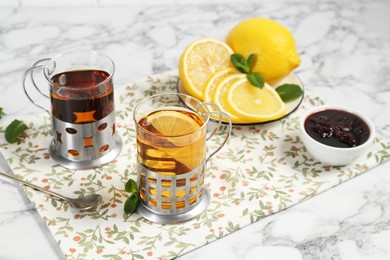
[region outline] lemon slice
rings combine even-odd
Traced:
[[[237,113],[228,106],[227,101],[226,103],[228,91],[234,82],[241,79],[245,79],[245,74],[234,74],[232,75],[228,75],[223,78],[217,85],[215,89],[212,101],[217,105],[218,105],[221,110],[229,115],[233,123],[244,123],[239,114]]]
[[[228,91],[226,103],[230,110],[239,116],[240,119],[247,121],[263,122],[277,119],[286,114],[286,106],[276,91],[269,85],[265,83],[262,89],[252,86],[246,78],[243,78],[233,83]]]
[[[204,39],[200,39],[193,42],[186,48],[181,56],[179,63],[179,76],[185,90],[191,95],[199,99],[202,99],[202,94],[205,83],[214,72],[223,68],[230,66],[230,57],[233,52],[229,46],[225,43],[217,40],[205,38]]]
[[[176,149],[170,149],[166,152],[175,160],[181,163],[187,167],[188,169],[192,170],[199,166],[203,161],[205,157],[206,147],[203,139],[199,139],[199,140],[195,142],[188,146],[183,147]]]
[[[191,170],[201,164],[204,159],[205,149],[205,141],[206,135],[205,128],[200,129],[204,122],[198,117],[197,119],[193,118],[194,114],[189,112],[182,112],[170,110],[163,110],[154,113],[148,117],[148,121],[160,134],[163,138],[175,146],[168,146],[164,147],[160,146],[155,146],[159,151],[170,156],[173,159],[183,164]],[[201,123],[200,124],[196,122],[197,120]],[[171,166],[175,168],[175,165]]]
[[[158,131],[160,135],[165,136],[170,136],[168,137],[184,135],[192,133],[197,130],[201,127],[194,119],[180,112],[172,110],[162,110],[151,114],[148,118],[148,122]]]
[[[212,74],[207,81],[203,89],[203,101],[208,102],[212,101],[217,86],[220,81],[224,79],[227,75],[237,74],[239,73],[236,69],[229,67],[228,68],[224,68],[217,71]]]

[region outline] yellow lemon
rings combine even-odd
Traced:
[[[252,70],[252,72],[259,72],[264,78],[267,83],[271,84],[280,80],[286,76],[294,69],[300,65],[300,59],[296,47],[294,39],[292,35],[287,28],[273,20],[264,18],[252,18],[238,23],[229,33],[226,39],[226,43],[231,47],[234,53],[242,55],[246,60],[250,54],[255,54],[256,56]]]
[[[266,83],[262,89],[255,87],[245,78],[243,78],[233,83],[228,91],[227,96],[226,104],[231,111],[238,115],[241,120],[251,122],[263,122],[277,119],[286,114],[286,106],[276,91],[271,86]]]
[[[202,99],[203,94],[202,94],[205,84],[211,75],[216,71],[230,66],[230,57],[233,52],[229,46],[225,43],[217,40],[205,38],[206,39],[200,39],[193,42],[184,50],[179,61],[179,76],[185,90],[191,95],[199,99]]]
[[[203,101],[208,102],[212,101],[215,91],[216,88],[219,82],[223,79],[228,75],[229,75],[240,73],[237,70],[231,67],[227,67],[219,70],[215,72],[210,76],[205,85],[203,89]]]

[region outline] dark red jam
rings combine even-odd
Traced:
[[[368,140],[370,133],[368,125],[359,117],[351,113],[342,110],[332,109],[328,109],[311,114],[305,121],[305,130],[312,138],[323,144],[330,146],[344,148],[354,147],[362,144]]]

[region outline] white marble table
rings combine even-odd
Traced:
[[[52,56],[64,50],[77,48],[98,50],[107,54],[113,58],[117,66],[116,85],[120,86],[139,78],[177,68],[178,59],[185,46],[193,40],[203,37],[208,37],[223,40],[231,27],[239,21],[248,17],[269,17],[279,21],[289,28],[295,36],[302,62],[297,72],[307,87],[313,89],[329,103],[344,105],[363,112],[373,120],[379,135],[390,138],[390,2],[386,0],[364,1],[311,1],[307,0],[287,1],[218,1],[214,6],[205,1],[196,4],[189,1],[159,1],[155,0],[133,5],[119,1],[119,5],[109,5],[106,1],[89,2],[83,6],[24,6],[23,1],[19,1],[19,7],[0,6],[0,105],[10,117],[39,112],[25,97],[21,85],[22,73],[37,59]],[[271,216],[204,247],[185,255],[182,259],[390,259],[390,164],[386,163],[314,198]],[[0,259],[64,259],[63,255],[47,228],[19,186],[0,178]],[[2,157],[0,170],[12,174]],[[7,125],[3,119],[1,125]]]

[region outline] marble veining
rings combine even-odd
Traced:
[[[112,57],[116,65],[115,84],[119,87],[149,75],[177,69],[177,63],[181,53],[190,42],[201,37],[207,37],[224,40],[229,30],[239,21],[249,17],[268,17],[277,20],[289,28],[295,37],[302,61],[297,73],[307,87],[313,90],[328,103],[342,105],[361,111],[373,120],[379,135],[390,138],[390,29],[389,25],[390,2],[386,0],[362,1],[311,1],[307,0],[287,1],[218,1],[212,4],[207,1],[191,2],[184,0],[171,1],[148,1],[144,4],[127,5],[117,0],[111,5],[105,1],[91,1],[89,6],[45,5],[45,0],[34,6],[25,1],[9,1],[10,6],[0,5],[0,105],[8,115],[0,121],[2,127],[19,115],[42,112],[29,103],[22,90],[21,83],[23,73],[36,60],[54,55],[68,49],[94,49],[105,53]],[[269,217],[263,219],[226,237],[185,255],[181,259],[390,259],[390,190],[389,162],[333,189]],[[64,259],[63,255],[50,233],[19,185],[0,178],[0,259]],[[12,174],[1,155],[0,170]]]

